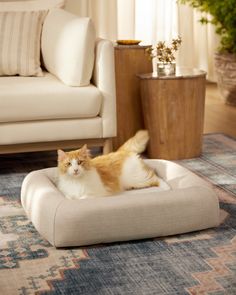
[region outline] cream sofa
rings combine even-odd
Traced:
[[[79,18],[61,9],[56,8],[49,12],[46,17],[43,25],[41,41],[41,54],[47,69],[42,77],[0,76],[0,153],[6,153],[45,150],[61,148],[75,148],[86,142],[90,146],[102,146],[105,153],[111,149],[111,138],[116,135],[116,106],[113,44],[109,41],[100,39],[95,41],[94,27],[88,18]],[[79,76],[67,78],[67,74],[75,66]],[[75,86],[74,79],[79,81],[81,87]],[[79,50],[75,52],[77,45]],[[73,53],[76,57],[72,58]]]

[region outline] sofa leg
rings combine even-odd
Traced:
[[[107,154],[111,152],[112,152],[113,148],[112,147],[112,139],[108,138],[110,139],[106,139],[103,146],[103,154]]]

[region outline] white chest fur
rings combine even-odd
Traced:
[[[92,169],[88,171],[87,170],[85,174],[79,177],[74,177],[66,175],[59,175],[58,183],[58,187],[60,190],[67,198],[72,199],[79,199],[90,198],[109,195],[108,191],[101,180],[101,179],[96,170],[97,169]]]

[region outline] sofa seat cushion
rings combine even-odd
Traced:
[[[169,186],[168,190],[160,191],[159,187],[128,191],[113,196],[90,199],[72,200],[65,198],[55,185],[57,169],[51,168],[35,171],[27,175],[22,184],[21,198],[22,205],[31,221],[40,234],[56,247],[77,246],[99,243],[129,240],[171,235],[204,229],[217,226],[219,222],[219,202],[216,194],[206,182],[188,170],[173,162],[162,160],[146,160],[147,164],[154,168],[159,176]]]
[[[71,87],[64,84],[51,74],[45,71],[44,77],[0,77],[0,109],[2,110],[0,113],[0,122],[13,122],[37,120],[68,119],[91,118],[97,116],[101,110],[102,96],[99,90],[95,86],[91,85],[84,87]]]

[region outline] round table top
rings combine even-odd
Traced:
[[[193,68],[183,67],[176,67],[176,73],[172,75],[158,75],[158,73],[157,72],[142,74],[138,74],[137,77],[139,77],[141,79],[177,79],[189,78],[193,78],[197,77],[206,76],[206,72],[205,71]]]

